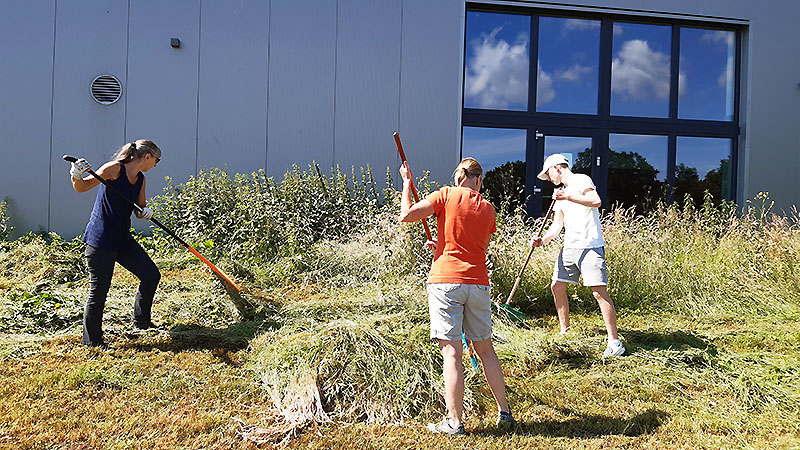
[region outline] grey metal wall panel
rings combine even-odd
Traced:
[[[0,200],[8,197],[9,205],[8,213],[17,233],[48,226],[48,177],[50,153],[51,97],[55,9],[54,0],[23,2],[11,0],[1,0],[0,5],[0,76],[0,154],[4,160],[0,167]]]
[[[124,143],[124,111],[128,2],[124,0],[90,0],[67,5],[60,3],[57,13],[54,79],[51,174],[50,213],[52,230],[68,238],[81,233],[88,221],[97,190],[86,193],[76,193],[69,182],[68,165],[60,157],[65,153],[86,158],[96,170]],[[124,97],[112,105],[100,105],[92,97],[89,89],[94,78],[103,74],[111,74],[121,81]],[[85,32],[90,25],[93,33]]]
[[[399,91],[401,2],[396,0],[339,0],[338,15],[337,70],[336,76],[335,163],[349,174],[352,166],[357,168],[371,166],[377,182],[383,181],[387,166],[396,171],[397,158],[392,136],[398,125]]]
[[[169,176],[177,183],[182,183],[195,173],[196,162],[198,68],[199,24],[199,0],[136,0],[130,2],[130,35],[128,57],[128,81],[126,142],[141,138],[151,138],[163,151],[162,161],[147,174],[147,197],[161,193],[165,184],[164,177]],[[170,47],[171,38],[179,38],[181,42],[180,49]],[[144,221],[133,220],[138,227],[146,226]]]
[[[797,39],[796,24],[800,11],[800,3],[790,0],[784,0],[779,2],[771,2],[769,8],[753,5],[751,24],[748,31],[748,67],[743,67],[747,80],[747,91],[746,132],[747,145],[745,156],[749,170],[746,174],[746,198],[753,198],[760,192],[768,192],[777,210],[789,211],[794,206],[800,206],[800,184],[797,180],[797,175],[800,171],[800,106],[800,61],[797,57]]]
[[[198,118],[198,168],[205,169],[212,167],[226,168],[229,173],[248,173],[266,167],[266,123],[267,52],[269,13],[268,3],[261,0],[247,0],[240,2],[231,2],[224,0],[204,0],[201,5],[199,101]]]
[[[443,183],[450,182],[450,176],[459,159],[461,96],[462,51],[464,30],[463,18],[464,3],[457,0],[445,0],[433,2],[422,0],[403,0],[402,61],[400,95],[400,130],[405,152],[416,174],[421,174],[422,169],[432,170],[431,178]],[[392,176],[397,179],[396,170]]]
[[[267,171],[270,175],[280,176],[294,163],[304,168],[314,160],[323,168],[333,165],[334,104],[336,35],[336,2],[325,0],[273,0],[271,4],[270,47],[268,98],[268,126]]]

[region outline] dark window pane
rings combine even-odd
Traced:
[[[530,30],[530,16],[468,11],[466,22],[466,49],[464,95],[464,106],[470,108],[517,110],[527,110]]]
[[[613,48],[611,98],[611,115],[654,117],[669,117],[671,32],[671,27],[667,26],[616,22],[613,28]]]
[[[537,79],[537,111],[546,112],[597,114],[600,26],[600,20],[589,20],[548,17],[540,17],[539,22],[538,68]]]
[[[715,204],[719,204],[722,199],[731,200],[731,139],[718,138],[677,137],[676,162],[675,201],[682,203],[686,195],[690,195],[697,205],[702,204],[705,190],[712,195]]]
[[[680,28],[680,71],[681,75],[679,87],[678,116],[686,119],[733,120],[735,44],[735,32],[690,28]]]
[[[576,173],[582,173],[591,176],[592,162],[592,137],[549,136],[545,136],[545,159],[549,156],[553,154],[559,153],[565,156],[569,163],[570,169]],[[549,208],[552,197],[554,186],[552,182],[546,181],[543,184],[543,199],[542,214],[545,214]],[[544,160],[539,162],[537,173],[542,169]]]
[[[473,157],[481,164],[484,172],[482,194],[487,200],[491,202],[498,212],[513,212],[524,206],[525,183],[526,135],[526,130],[471,127],[463,127],[462,158]]]
[[[609,141],[608,186],[607,191],[609,208],[617,204],[626,207],[635,206],[638,213],[642,213],[652,208],[659,200],[666,200],[667,180],[668,136],[617,134],[609,134]]]

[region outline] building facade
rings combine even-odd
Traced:
[[[179,184],[199,170],[213,167],[247,173],[260,169],[277,178],[294,163],[304,168],[314,160],[322,167],[370,166],[377,174],[399,165],[391,134],[399,130],[413,168],[430,170],[433,178],[445,183],[461,156],[476,156],[495,176],[511,170],[522,185],[508,197],[518,196],[532,214],[540,214],[549,190],[532,175],[548,153],[565,153],[578,170],[593,175],[605,204],[644,204],[655,199],[673,200],[705,191],[740,204],[766,191],[781,211],[800,203],[800,59],[793,54],[798,40],[793,28],[800,6],[795,0],[773,0],[765,4],[743,0],[464,1],[460,0],[209,0],[29,0],[0,0],[0,155],[0,191],[17,232],[44,229],[72,238],[86,225],[94,196],[72,191],[62,154],[84,156],[97,168],[123,143],[140,138],[152,138],[164,151],[161,164],[148,174],[148,196],[160,193],[167,176]]]

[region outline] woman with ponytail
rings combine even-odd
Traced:
[[[438,424],[429,424],[428,428],[434,432],[455,435],[465,433],[462,422],[464,389],[464,371],[462,363],[462,330],[465,338],[472,341],[475,350],[483,363],[484,373],[498,406],[497,426],[508,426],[515,423],[506,398],[503,372],[491,340],[492,332],[490,290],[486,254],[491,234],[496,231],[495,210],[480,194],[483,172],[479,163],[473,158],[465,158],[453,172],[455,186],[445,186],[412,206],[410,189],[412,174],[406,162],[400,169],[403,183],[400,220],[404,222],[413,222],[424,219],[432,214],[437,215],[437,241],[430,243],[435,245],[435,254],[427,283],[431,333],[431,339],[437,340],[442,352],[446,404],[449,414]]]
[[[159,270],[148,255],[134,239],[130,232],[133,207],[128,200],[134,202],[142,208],[141,214],[135,213],[139,219],[150,219],[153,215],[153,210],[146,206],[145,173],[157,165],[161,156],[161,150],[152,140],[141,139],[123,146],[112,158],[95,172],[118,192],[112,191],[94,177],[82,175],[91,168],[84,158],[72,163],[70,171],[73,188],[78,192],[86,192],[99,185],[97,196],[83,239],[86,246],[85,254],[90,277],[90,289],[84,312],[82,343],[91,347],[107,347],[102,333],[102,316],[116,261],[140,279],[134,303],[133,324],[138,329],[158,328],[151,322],[151,309],[155,291],[161,276]]]

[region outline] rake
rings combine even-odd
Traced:
[[[500,299],[497,302],[497,306],[498,310],[502,308],[509,312],[516,320],[524,319],[525,315],[520,311],[513,308],[508,305],[511,301],[515,292],[519,285],[522,276],[532,256],[535,247],[532,246],[523,265],[519,272],[512,289],[506,301],[502,303]],[[544,228],[553,210],[556,200],[552,199],[548,210],[540,226],[537,236],[541,236],[544,230]],[[520,319],[519,315],[523,316]]]

